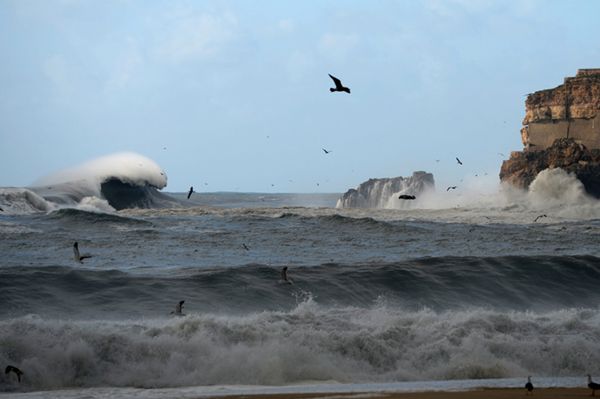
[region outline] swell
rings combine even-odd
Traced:
[[[29,313],[80,318],[104,317],[117,318],[139,316],[150,317],[168,314],[178,300],[185,300],[190,311],[239,313],[293,309],[306,294],[312,296],[320,305],[368,307],[383,299],[390,304],[413,310],[428,308],[440,311],[476,307],[503,310],[540,310],[594,307],[600,300],[600,259],[592,256],[510,256],[485,258],[469,257],[451,257],[423,258],[392,263],[370,263],[347,265],[332,263],[315,266],[289,267],[289,275],[295,284],[279,284],[280,267],[255,264],[239,267],[212,269],[172,269],[169,276],[143,275],[112,270],[77,269],[68,267],[8,267],[0,270],[0,301],[5,305],[0,310],[0,318]]]
[[[131,225],[147,225],[151,227],[152,223],[141,219],[119,215],[112,213],[93,212],[71,208],[65,208],[51,212],[48,216],[53,219],[65,220],[66,221],[84,223],[90,223],[94,224],[99,223],[113,223]]]

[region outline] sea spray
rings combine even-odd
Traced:
[[[218,384],[280,385],[322,381],[352,382],[356,383],[438,379],[506,378],[529,374],[563,376],[600,373],[600,355],[596,349],[600,333],[600,313],[598,309],[566,309],[548,312],[503,312],[476,308],[467,310],[437,312],[426,308],[414,311],[377,304],[367,308],[345,307],[324,307],[308,301],[287,312],[271,311],[238,316],[192,313],[185,317],[115,321],[47,320],[39,317],[25,316],[0,322],[0,363],[19,364],[27,373],[23,385],[27,389],[39,389],[100,386],[169,387]]]

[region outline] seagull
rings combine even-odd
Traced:
[[[457,156],[456,159],[459,165],[462,165],[462,162],[461,161]]]
[[[244,243],[242,245],[245,250],[248,251],[250,250],[248,246]]]
[[[531,376],[528,376],[527,378],[528,380],[526,384],[525,385],[525,389],[527,390],[526,395],[528,394],[532,394],[532,392],[534,388],[532,383],[531,382]]]
[[[21,382],[21,375],[25,374],[17,367],[11,365],[7,365],[6,369],[5,370],[5,374],[7,374],[8,375],[11,371],[15,373],[17,377],[19,382]]]
[[[497,154],[503,157],[505,157],[505,154],[501,153],[499,153]]]
[[[73,247],[74,256],[74,260],[79,263],[83,264],[83,259],[90,258],[93,256],[91,255],[80,255],[78,244],[78,242],[74,242]]]
[[[415,196],[411,195],[401,195],[397,198],[407,200],[415,200],[416,198]]]
[[[193,186],[191,186],[188,193],[187,198],[188,199],[190,199],[191,196],[194,191],[193,188]]]
[[[336,87],[334,88],[330,88],[330,92],[343,91],[344,91],[350,94],[350,90],[348,87],[344,87],[339,79],[329,74],[330,78],[334,81]]]
[[[281,271],[281,278],[280,283],[282,283],[293,284],[291,280],[289,279],[288,278],[287,273],[288,267],[286,266],[284,266]]]
[[[183,305],[185,301],[183,300],[181,300],[176,306],[174,311],[170,312],[170,314],[174,314],[178,316],[183,316],[184,314],[182,313]]]
[[[546,214],[542,214],[542,215],[537,216],[534,221],[535,222],[539,221],[537,220],[544,217],[548,217],[547,216]]]
[[[448,191],[452,189],[456,189],[458,187],[456,186],[450,186],[447,188],[447,192]]]
[[[321,149],[323,150],[325,154],[328,154],[333,151],[330,150],[327,150],[323,148]]]
[[[596,390],[600,389],[600,384],[593,382],[590,374],[587,375],[588,379],[588,388],[591,389],[592,389],[592,395],[590,396],[595,396],[595,390]]]

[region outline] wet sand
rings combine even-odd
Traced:
[[[513,388],[509,389],[503,388],[497,389],[481,389],[465,391],[441,391],[419,392],[383,393],[379,392],[347,393],[321,393],[299,394],[279,394],[267,395],[263,394],[253,395],[229,396],[226,399],[363,399],[367,398],[388,399],[512,399],[525,397],[538,398],[566,399],[567,398],[583,398],[591,396],[591,390],[584,388],[545,388],[535,389],[532,395],[526,395],[525,389],[519,389]]]

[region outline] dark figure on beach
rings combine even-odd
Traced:
[[[456,186],[450,186],[447,188],[447,192],[448,191],[452,189],[456,189],[458,187]]]
[[[188,199],[190,199],[191,196],[194,191],[193,188],[193,186],[191,186],[188,193],[187,198]]]
[[[344,91],[350,94],[350,90],[348,87],[344,87],[339,79],[329,74],[330,78],[334,81],[336,87],[334,88],[330,88],[330,92],[334,92],[339,91],[339,92]]]
[[[10,372],[14,372],[16,375],[19,382],[21,382],[21,375],[25,374],[17,367],[11,365],[7,365],[6,369],[5,370],[5,374],[7,374],[7,376]]]
[[[588,379],[588,388],[592,390],[592,395],[590,396],[595,396],[595,390],[596,390],[600,389],[600,384],[593,382],[590,374],[587,375]]]
[[[461,161],[457,156],[456,159],[459,165],[462,165],[462,162]]]
[[[525,389],[527,390],[526,395],[531,394],[532,396],[532,392],[534,388],[532,383],[531,382],[531,376],[527,376],[528,380],[526,384],[525,385]]]
[[[78,244],[78,242],[74,242],[73,246],[74,256],[74,260],[79,263],[83,264],[83,259],[90,258],[93,256],[87,254],[85,255],[80,255]]]
[[[287,273],[288,267],[286,266],[284,266],[281,271],[281,278],[280,282],[283,283],[292,284],[292,282],[288,277]]]
[[[183,305],[185,301],[183,300],[181,300],[176,306],[175,310],[171,312],[170,313],[170,314],[174,314],[178,316],[183,316],[184,314],[182,313]]]
[[[535,222],[537,222],[540,218],[547,217],[547,215],[546,214],[542,214],[542,215],[537,216],[534,221]]]
[[[405,200],[415,200],[416,198],[415,196],[411,195],[401,195],[397,198]]]

